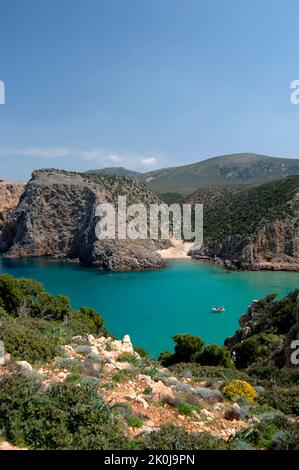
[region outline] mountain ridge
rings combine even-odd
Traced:
[[[190,164],[177,167],[171,167],[147,173],[142,177],[151,189],[160,192],[177,192],[185,194],[189,194],[203,186],[216,185],[252,184],[261,183],[299,174],[299,159],[282,158],[250,153],[241,153],[215,157]]]
[[[299,159],[276,157],[247,152],[242,153],[228,154],[205,159],[198,162],[183,165],[167,167],[150,171],[145,173],[141,173],[121,167],[112,167],[95,170],[90,170],[86,173],[93,174],[114,174],[118,176],[124,176],[136,178],[145,183],[152,190],[159,193],[171,193],[190,194],[200,188],[212,185],[219,186],[229,186],[241,184],[256,184],[279,179],[289,176],[295,175],[299,175]]]

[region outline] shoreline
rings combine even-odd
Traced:
[[[192,260],[191,256],[187,254],[194,243],[190,242],[184,242],[181,240],[172,239],[170,240],[173,246],[167,249],[159,250],[156,252],[164,259],[185,259]]]

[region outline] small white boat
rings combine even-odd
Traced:
[[[215,312],[225,312],[225,308],[222,306],[223,307],[218,307],[212,308],[212,311]]]

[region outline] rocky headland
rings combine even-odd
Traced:
[[[276,270],[299,271],[299,176],[294,176],[283,180],[246,188],[223,188],[216,190],[214,197],[209,197],[204,208],[204,245],[199,249],[191,249],[189,253],[194,259],[201,259],[220,263],[228,269],[263,270]],[[199,191],[190,198],[194,203],[205,200],[205,191]]]
[[[158,201],[157,197],[136,180],[114,176],[98,176],[78,174],[55,170],[41,170],[33,173],[31,179],[27,184],[15,210],[11,212],[4,223],[0,237],[0,251],[8,256],[15,257],[49,256],[66,259],[78,260],[86,266],[93,266],[113,271],[147,269],[156,269],[164,266],[164,261],[156,251],[170,246],[169,241],[135,240],[98,240],[94,229],[99,219],[96,215],[96,208],[98,204],[108,202],[115,205],[118,195],[127,196],[127,204],[138,203],[150,204]]]

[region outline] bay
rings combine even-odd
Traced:
[[[238,319],[246,310],[249,303],[254,299],[258,299],[272,292],[278,292],[280,297],[299,286],[299,273],[266,271],[250,272],[227,272],[220,267],[201,262],[189,260],[170,260],[167,268],[156,271],[120,273],[107,273],[95,269],[85,268],[75,263],[68,263],[44,258],[26,259],[14,259],[0,258],[0,273],[8,273],[18,277],[30,277],[42,282],[47,290],[53,294],[60,293],[69,296],[73,307],[88,306],[100,312],[109,331],[120,339],[125,334],[129,334],[135,346],[144,347],[152,356],[157,356],[162,350],[173,350],[172,336],[179,333],[189,333],[200,336],[206,342],[221,345],[226,337],[231,336],[238,327]],[[225,313],[212,313],[210,308],[224,305]]]

